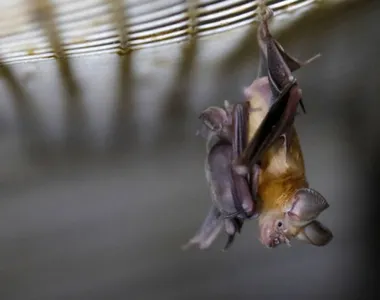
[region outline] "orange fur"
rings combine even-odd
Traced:
[[[308,183],[306,179],[304,161],[301,147],[298,136],[294,127],[293,128],[291,145],[288,153],[285,153],[285,144],[280,140],[271,147],[263,156],[261,169],[259,179],[258,195],[260,200],[258,204],[258,211],[260,214],[277,210],[280,212],[290,199],[296,190],[303,187],[308,187]],[[267,78],[265,77],[254,82],[252,86],[249,88],[250,92],[248,102],[250,107],[256,109],[249,112],[248,121],[248,140],[252,139],[258,127],[268,111],[268,96],[265,87],[267,84]]]

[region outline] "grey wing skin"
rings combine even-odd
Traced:
[[[193,245],[197,245],[199,249],[206,249],[210,247],[210,246],[216,239],[220,233],[224,225],[223,221],[220,217],[220,211],[213,205],[212,205],[205,219],[200,227],[194,237],[189,240],[183,247],[184,251]]]
[[[227,143],[222,142],[216,144],[210,151],[207,157],[206,164],[206,177],[208,181],[212,200],[215,206],[220,210],[222,214],[227,215],[235,213],[235,207],[232,194],[232,187],[233,183],[231,173],[232,146]]]
[[[232,190],[236,183],[239,190],[242,184],[238,180],[235,184],[232,174],[231,164],[232,160],[232,145],[224,141],[220,140],[212,146],[207,156],[205,163],[205,171],[210,190],[212,201],[212,205],[203,223],[195,235],[183,248],[186,249],[192,245],[197,245],[199,249],[207,249],[216,239],[223,230],[228,236],[228,240],[223,250],[227,250],[233,243],[236,233],[239,233],[243,224],[243,220],[237,217],[238,212],[235,205]],[[248,191],[248,185],[246,181],[245,183]],[[239,179],[244,180],[244,177],[240,177]]]

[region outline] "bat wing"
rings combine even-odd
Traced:
[[[250,171],[256,164],[260,164],[260,159],[264,152],[268,150],[276,141],[280,137],[285,134],[285,139],[288,143],[290,137],[288,137],[289,130],[294,120],[294,113],[292,110],[291,103],[300,99],[300,94],[298,91],[298,87],[295,81],[293,81],[288,84],[274,103],[270,108],[268,112],[258,128],[255,134],[238,160],[236,164],[246,166]]]
[[[243,219],[250,218],[254,213],[256,196],[258,196],[250,190],[249,186],[253,186],[257,190],[258,180],[257,176],[253,176],[249,179],[249,172],[247,172],[240,174],[232,166],[234,161],[238,159],[242,155],[243,151],[246,147],[247,130],[248,128],[247,124],[248,120],[248,106],[246,102],[245,104],[236,104],[234,107],[232,121],[233,119],[233,134],[232,147],[233,151],[231,169],[230,167],[232,182],[232,194],[237,214]],[[253,183],[249,184],[250,179],[254,181]]]
[[[299,103],[304,111],[305,111],[302,101],[302,96],[296,80],[291,72],[301,67],[302,63],[294,59],[286,53],[279,43],[274,39],[270,33],[267,23],[272,14],[270,14],[263,19],[259,27],[257,36],[260,49],[260,56],[261,66],[259,75],[267,74],[267,76],[271,93],[266,93],[272,99],[265,99],[266,102],[271,104],[270,109],[258,128],[254,136],[248,144],[245,150],[238,161],[238,165],[247,166],[250,171],[259,161],[263,153],[271,147],[277,140],[280,136],[284,137],[287,148],[290,144],[290,139],[289,135],[291,126],[293,125]]]

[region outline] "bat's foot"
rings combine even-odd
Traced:
[[[266,22],[274,16],[274,13],[272,9],[265,4],[266,1],[264,0],[260,0],[258,1],[257,10],[258,20],[261,22]]]

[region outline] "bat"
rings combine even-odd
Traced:
[[[268,21],[273,15],[272,11],[266,7],[259,25],[257,37],[260,50],[260,66],[258,76],[244,92],[246,99],[243,103],[232,105],[225,103],[224,108],[211,107],[202,112],[200,119],[204,122],[199,134],[207,139],[206,177],[209,182],[213,204],[204,222],[196,235],[187,245],[196,244],[202,249],[208,248],[223,228],[229,237],[226,247],[230,245],[236,232],[240,232],[244,221],[254,216],[258,217],[261,243],[271,249],[283,243],[290,245],[290,241],[293,237],[319,247],[328,244],[333,238],[332,232],[317,220],[318,216],[329,207],[327,200],[318,192],[310,187],[306,178],[304,162],[301,146],[294,126],[294,122],[299,105],[306,113],[300,88],[292,72],[309,63],[319,55],[305,62],[300,62],[285,52],[279,42],[274,39],[269,30]]]
[[[247,125],[248,129],[247,146],[239,159],[238,164],[245,166],[245,171],[249,173],[255,168],[259,167],[258,184],[254,188],[258,190],[258,198],[257,209],[260,231],[260,240],[263,245],[272,248],[284,243],[289,245],[293,237],[317,246],[323,246],[329,243],[333,237],[332,232],[317,220],[318,216],[329,207],[327,200],[317,191],[309,187],[305,172],[304,160],[300,143],[294,125],[296,110],[302,99],[299,87],[296,80],[291,73],[311,61],[300,63],[285,52],[279,43],[270,35],[267,22],[272,13],[268,13],[267,17],[263,17],[258,31],[258,40],[261,50],[261,70],[257,78],[245,92],[250,107],[260,108],[258,111],[253,112],[248,109]]]
[[[278,41],[274,39],[269,30],[268,23],[269,19],[273,17],[273,11],[269,8],[265,6],[258,29],[257,38],[260,50],[260,64],[258,78],[266,76],[268,78],[271,94],[271,113],[266,115],[257,130],[254,142],[250,143],[245,150],[239,160],[239,164],[248,166],[246,170],[251,169],[268,147],[281,136],[287,149],[292,138],[290,128],[294,121],[299,104],[305,113],[306,111],[302,99],[302,92],[292,72],[297,70],[302,66],[306,65],[320,56],[319,54],[304,62],[298,60],[287,54]],[[248,98],[250,90],[246,90]]]
[[[305,172],[304,160],[300,143],[294,125],[290,127],[292,137],[288,146],[279,139],[271,144],[260,158],[257,192],[258,196],[257,211],[260,230],[260,241],[266,246],[272,248],[284,243],[289,244],[292,238],[296,238],[318,246],[326,245],[332,238],[332,233],[317,220],[318,216],[329,207],[327,200],[319,193],[309,187]],[[247,101],[253,107],[261,107],[260,111],[249,113],[248,124],[248,140],[253,143],[258,129],[267,115],[272,113],[272,106],[270,82],[267,76],[255,80],[252,85],[248,88],[250,97]]]
[[[205,171],[211,194],[212,205],[202,225],[196,234],[184,247],[186,250],[189,246],[197,244],[200,249],[206,249],[211,245],[223,229],[228,234],[228,239],[226,244],[223,249],[227,250],[233,243],[236,233],[240,233],[244,220],[250,218],[254,215],[255,207],[255,201],[252,196],[247,176],[242,176],[236,173],[232,167],[232,162],[237,159],[243,150],[245,145],[246,129],[244,117],[247,116],[243,104],[230,105],[227,101],[223,108],[215,107],[210,107],[203,111],[199,117],[203,122],[201,130],[197,133],[207,140],[206,147],[206,152]]]

